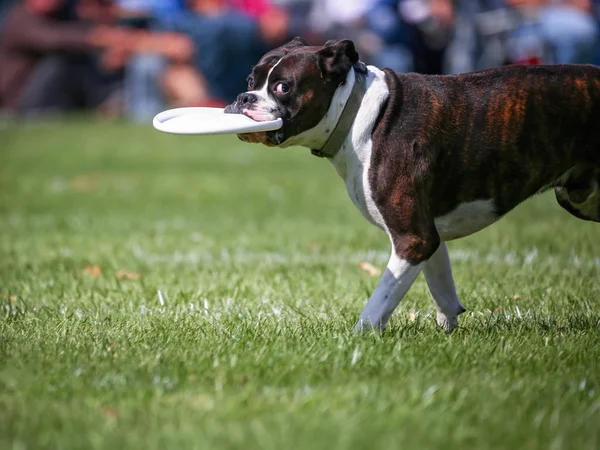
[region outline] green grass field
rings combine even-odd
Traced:
[[[467,310],[457,331],[449,336],[436,329],[434,309],[421,276],[382,335],[353,336],[351,329],[377,280],[357,267],[364,260],[384,269],[388,254],[388,238],[365,221],[347,197],[342,183],[329,163],[311,156],[306,149],[275,150],[243,144],[233,137],[199,138],[164,135],[146,127],[76,121],[0,128],[0,449],[76,448],[205,449],[509,449],[596,449],[600,447],[600,225],[576,220],[558,206],[550,194],[533,199],[490,228],[449,245],[459,295]]]

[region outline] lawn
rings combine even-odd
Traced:
[[[378,278],[358,268],[363,261],[384,269],[388,254],[388,239],[359,215],[331,165],[302,149],[275,150],[242,143],[233,137],[203,138],[165,135],[146,127],[76,120],[66,122],[0,127],[0,449],[80,448],[201,449],[522,449],[597,449],[600,445],[600,225],[577,220],[559,207],[551,194],[532,199],[487,230],[449,244],[460,300],[467,309],[456,332],[447,336],[435,327],[433,305],[420,276],[383,335],[354,335],[350,331]]]

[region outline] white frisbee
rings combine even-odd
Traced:
[[[267,121],[256,121],[242,114],[225,114],[223,108],[198,107],[186,107],[167,110],[156,115],[153,120],[153,125],[156,129],[167,133],[191,135],[194,134],[201,135],[224,134],[234,133],[234,134],[269,131],[276,130],[282,127],[283,123],[282,119]]]

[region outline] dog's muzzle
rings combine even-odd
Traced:
[[[246,92],[238,95],[235,101],[229,105],[225,108],[224,112],[230,114],[241,114],[244,109],[248,109],[250,106],[258,101],[258,98],[256,94]]]
[[[272,131],[248,133],[239,134],[238,137],[245,142],[256,143],[261,143],[268,146],[279,146],[286,140],[284,130],[282,129]],[[224,113],[229,114],[241,114],[246,115],[254,120],[256,120],[247,113],[248,110],[252,110],[255,108],[259,98],[255,93],[246,92],[238,95],[235,101],[224,108]]]

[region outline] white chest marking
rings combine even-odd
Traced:
[[[371,159],[372,141],[372,131],[382,106],[389,95],[389,90],[384,79],[385,75],[381,70],[369,65],[369,74],[367,78],[367,89],[352,128],[341,149],[331,161],[341,178],[344,179],[347,191],[351,199],[365,218],[387,232],[387,228],[381,215],[372,198],[368,177]],[[353,85],[349,81],[347,85]]]
[[[446,215],[435,218],[435,225],[442,240],[446,241],[463,237],[474,233],[488,226],[498,220],[499,216],[495,212],[494,204],[492,200],[478,200],[460,204],[452,211]]]

